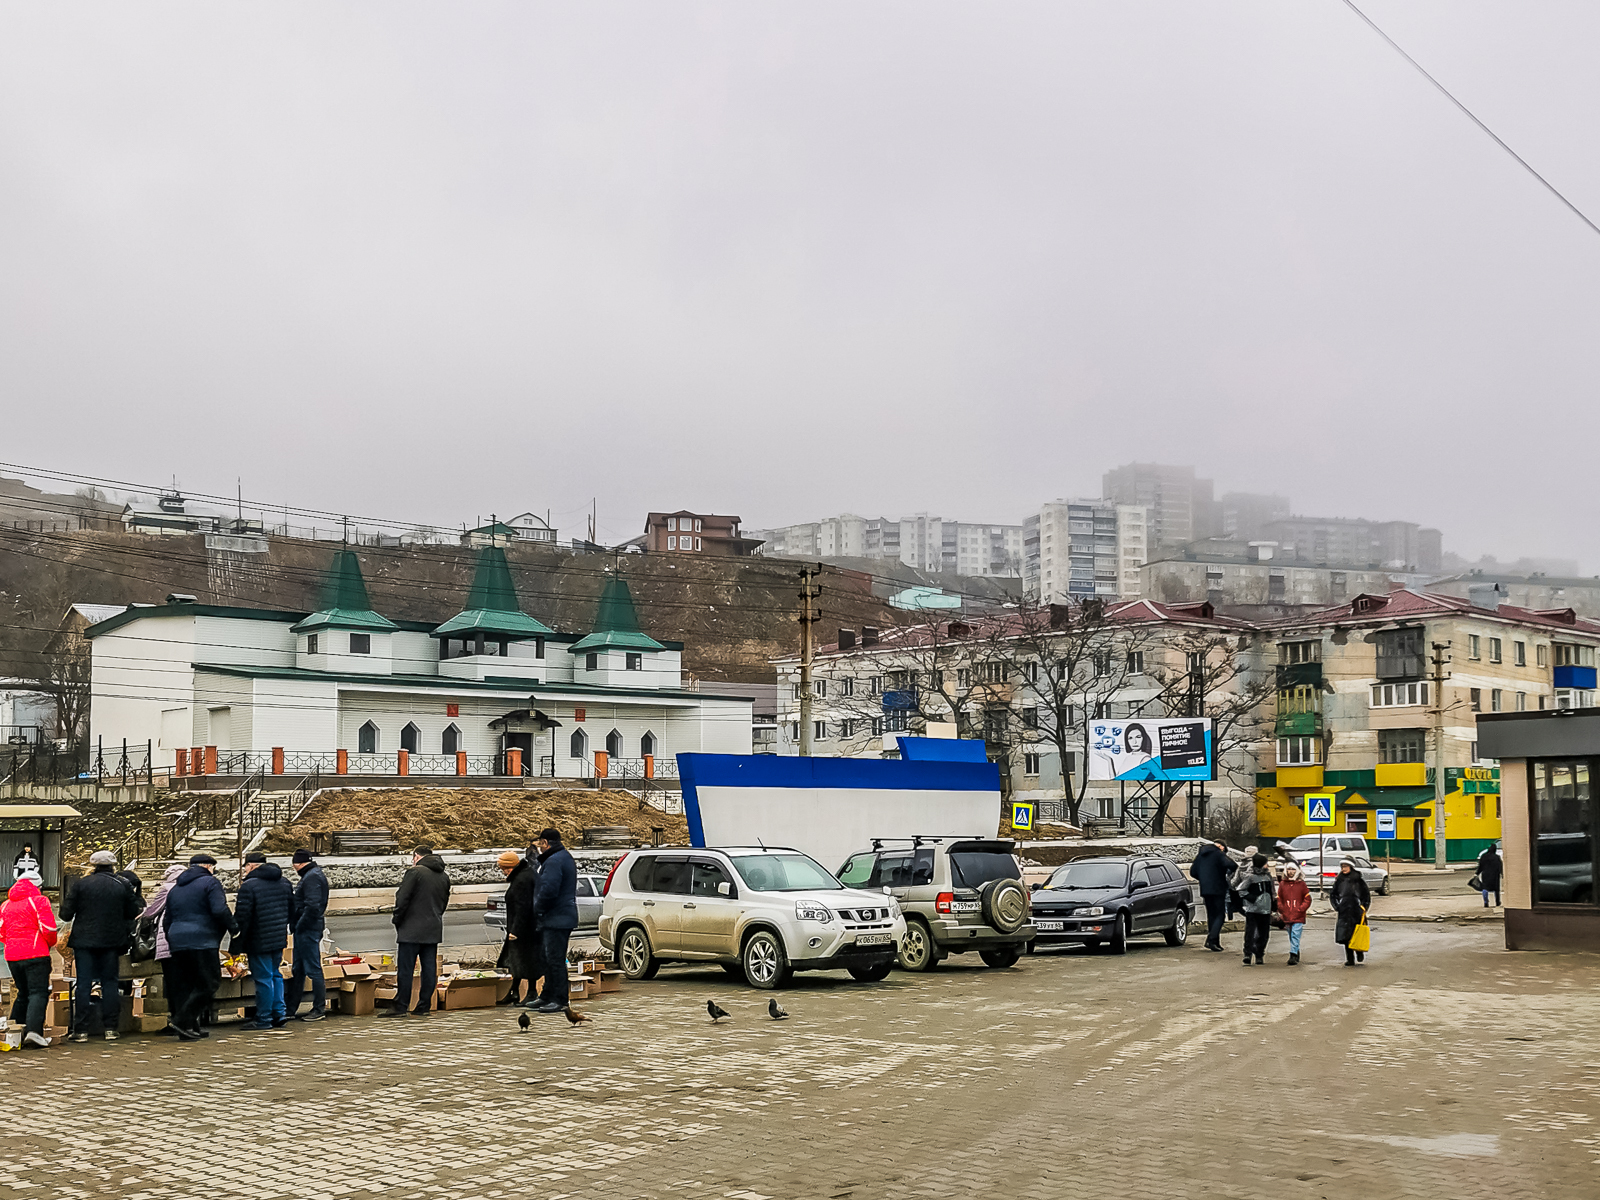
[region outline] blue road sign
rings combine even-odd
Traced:
[[[1397,829],[1396,810],[1375,810],[1375,839],[1380,840],[1394,840],[1397,835]]]

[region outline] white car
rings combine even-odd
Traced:
[[[1288,842],[1278,841],[1275,848],[1315,874],[1319,860],[1319,840],[1322,862],[1337,868],[1339,861],[1345,857],[1372,858],[1366,839],[1359,834],[1345,833],[1302,834]]]
[[[663,963],[715,962],[751,986],[766,989],[784,986],[795,970],[845,969],[859,981],[879,981],[889,975],[907,927],[896,899],[884,893],[849,889],[812,858],[794,849],[770,847],[701,848],[664,847],[633,850],[616,864],[606,882],[599,923],[599,938],[629,979],[651,979]]]

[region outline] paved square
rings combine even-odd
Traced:
[[[1600,957],[1506,953],[1496,926],[1380,924],[1368,966],[1346,970],[1325,921],[1308,931],[1309,965],[1290,970],[1279,933],[1267,967],[1245,969],[1236,955],[1137,943],[1123,959],[1073,951],[1035,956],[1002,973],[956,959],[926,977],[896,973],[879,986],[804,974],[780,997],[793,1019],[771,1023],[764,994],[733,985],[719,971],[681,970],[582,1005],[594,1022],[580,1029],[544,1016],[524,1035],[506,1010],[478,1010],[402,1022],[341,1017],[283,1034],[220,1033],[194,1046],[147,1038],[0,1057],[11,1108],[0,1196],[168,1198],[526,1197],[1041,1197],[1594,1197],[1600,1184]],[[703,1008],[710,997],[735,1014],[714,1028]]]

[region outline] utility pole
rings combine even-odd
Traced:
[[[1434,717],[1435,748],[1434,759],[1434,775],[1435,870],[1447,870],[1447,843],[1445,801],[1444,723],[1445,713],[1444,680],[1449,677],[1444,667],[1451,661],[1448,652],[1451,642],[1432,642],[1433,655],[1431,659],[1435,706]]]
[[[799,618],[801,625],[801,650],[799,716],[799,752],[801,756],[811,756],[813,739],[812,712],[812,671],[814,648],[813,626],[820,618],[820,613],[813,607],[813,601],[820,598],[820,585],[813,586],[813,580],[821,575],[821,565],[801,567],[801,614]]]

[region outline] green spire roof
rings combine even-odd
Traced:
[[[464,610],[436,629],[433,634],[440,637],[479,631],[525,638],[552,634],[552,629],[521,611],[505,552],[501,547],[493,545],[481,548],[477,561],[474,578]]]
[[[622,648],[638,650],[664,650],[663,645],[641,631],[631,592],[626,581],[619,576],[612,576],[607,581],[601,597],[593,633],[571,646],[571,653],[577,653],[605,648]]]
[[[345,549],[336,552],[323,588],[320,609],[292,627],[292,632],[306,632],[323,628],[346,628],[391,631],[397,628],[394,623],[372,610],[357,555],[353,550]]]

